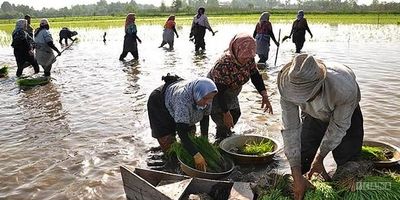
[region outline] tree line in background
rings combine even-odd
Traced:
[[[116,2],[109,3],[105,0],[99,0],[96,4],[82,5],[75,5],[70,8],[66,7],[58,9],[50,8],[44,8],[40,10],[36,10],[32,7],[24,5],[16,5],[6,1],[2,3],[0,11],[0,19],[7,19],[22,18],[25,14],[29,14],[33,17],[41,18],[42,17],[101,16],[123,16],[130,12],[136,12],[142,15],[167,15],[170,13],[177,13],[191,15],[195,13],[198,7],[202,6],[206,8],[209,14],[247,13],[257,13],[264,10],[280,10],[283,12],[288,12],[299,9],[307,10],[309,12],[353,13],[372,12],[391,13],[400,13],[400,3],[394,3],[380,2],[376,0],[370,5],[358,5],[356,0],[298,0],[292,5],[290,0],[234,0],[230,1],[208,0],[173,0],[172,5],[167,7],[163,1],[160,7],[147,4],[138,4],[133,0],[126,3]]]

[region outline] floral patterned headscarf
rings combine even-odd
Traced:
[[[256,43],[254,39],[248,34],[244,33],[239,33],[234,36],[230,42],[229,47],[226,52],[231,55],[235,60],[236,61],[238,61],[238,58],[244,58],[255,57],[256,53]]]

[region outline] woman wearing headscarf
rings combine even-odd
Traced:
[[[40,26],[39,28],[35,30],[34,38],[36,43],[36,56],[38,63],[39,64],[43,67],[45,76],[49,76],[51,75],[50,70],[51,72],[52,65],[55,60],[55,56],[54,55],[53,50],[57,52],[59,56],[61,53],[55,45],[54,45],[52,36],[49,30],[49,23],[47,19],[42,19],[40,22]]]
[[[212,68],[207,76],[215,82],[219,92],[214,99],[211,116],[216,125],[217,130],[216,135],[217,140],[220,140],[230,136],[232,127],[236,124],[241,114],[238,97],[243,85],[251,79],[251,81],[259,93],[262,97],[261,109],[265,107],[264,111],[268,111],[271,115],[273,112],[272,107],[268,98],[267,92],[262,78],[256,66],[255,60],[254,58],[256,54],[256,44],[254,39],[249,35],[244,33],[240,33],[235,35],[230,42],[229,47],[217,61],[213,68]]]
[[[270,43],[270,39],[272,39],[276,45],[277,46],[279,46],[279,43],[275,38],[273,31],[271,22],[269,20],[270,14],[267,12],[263,12],[260,17],[259,21],[256,26],[252,37],[256,39],[257,49],[256,50],[258,57],[259,55],[259,59],[258,63],[263,64],[265,64],[268,59],[269,50]]]
[[[165,44],[169,44],[169,48],[172,49],[173,49],[174,41],[174,32],[176,35],[178,39],[179,37],[179,36],[176,30],[175,16],[174,15],[170,15],[166,22],[165,21],[163,35],[163,40],[159,48],[163,47]]]
[[[14,49],[14,55],[16,59],[17,65],[17,70],[16,75],[17,77],[21,76],[24,68],[24,63],[27,62],[33,66],[34,70],[35,73],[39,73],[39,67],[37,62],[34,56],[33,47],[32,42],[33,44],[33,40],[26,31],[27,29],[27,20],[23,19],[18,19],[20,20],[17,20],[15,29],[12,34],[12,43],[11,45]]]
[[[299,9],[296,20],[293,23],[291,31],[289,36],[285,36],[283,40],[284,40],[291,37],[293,35],[292,41],[295,43],[296,49],[296,53],[300,53],[300,52],[303,47],[305,40],[305,35],[307,30],[310,35],[312,39],[313,35],[310,30],[307,21],[305,17],[304,19],[304,11]]]
[[[201,136],[208,137],[209,114],[211,113],[211,107],[212,101],[217,92],[217,87],[211,79],[205,78],[199,78],[192,81],[187,81],[177,78],[175,79],[168,76],[164,79],[166,83],[162,86],[154,90],[150,95],[147,106],[152,136],[157,139],[163,151],[165,152],[169,149],[171,144],[175,141],[175,135],[177,132],[179,136],[184,148],[193,156],[196,168],[203,171],[206,171],[206,163],[203,156],[193,144],[188,135],[195,130],[195,124],[200,122]]]
[[[204,49],[205,51],[205,43],[204,39],[205,35],[207,29],[212,32],[213,37],[215,33],[212,29],[205,14],[205,8],[201,7],[198,10],[196,15],[194,16],[191,28],[190,38],[194,37],[195,49],[195,51],[198,51],[201,47],[203,51]]]
[[[135,60],[139,60],[137,45],[137,41],[142,42],[138,36],[137,35],[137,30],[135,22],[135,14],[133,13],[129,13],[126,18],[125,25],[125,34],[124,38],[123,51],[120,56],[119,60],[123,61],[126,56],[130,52]]]

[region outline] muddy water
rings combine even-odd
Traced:
[[[254,26],[249,24],[236,24],[234,25],[217,25],[214,29],[219,31],[213,38],[208,32],[206,37],[207,49],[203,54],[194,54],[194,44],[188,41],[189,26],[179,27],[180,38],[176,39],[175,50],[171,51],[161,48],[157,48],[161,41],[161,26],[138,26],[139,35],[143,41],[139,46],[139,62],[130,62],[131,54],[127,58],[128,62],[119,62],[118,58],[122,48],[123,34],[122,28],[105,30],[91,29],[77,29],[79,40],[57,60],[53,67],[52,82],[47,85],[30,89],[21,89],[15,83],[15,62],[11,48],[7,45],[0,47],[0,65],[7,64],[11,66],[10,77],[0,80],[0,199],[125,199],[119,169],[121,165],[146,167],[147,149],[157,146],[155,140],[151,138],[146,109],[147,97],[153,89],[162,84],[161,76],[169,72],[174,72],[187,79],[205,75],[223,50],[227,48],[230,39],[238,30],[252,33]],[[355,71],[362,93],[361,105],[365,120],[366,138],[389,142],[400,146],[400,139],[398,135],[400,128],[400,80],[400,26],[390,25],[381,26],[373,25],[310,25],[315,37],[305,43],[303,51],[314,54],[318,58],[336,60],[348,65]],[[269,63],[270,68],[262,73],[272,100],[275,115],[264,114],[259,108],[261,99],[251,84],[246,84],[241,94],[242,116],[234,130],[238,133],[256,133],[270,136],[282,141],[279,132],[280,109],[275,81],[280,65],[289,61],[293,55],[294,44],[286,42],[281,45],[278,56],[278,67],[273,66],[276,48],[273,44],[271,48]],[[278,28],[282,28],[282,36],[290,31],[290,24],[275,24],[274,29],[277,36]],[[102,42],[103,31],[107,31],[107,43]],[[32,69],[25,69],[24,74],[34,73]],[[279,166],[282,170],[288,167],[284,164]],[[210,132],[215,133],[213,124]],[[2,31],[3,38],[8,36]]]

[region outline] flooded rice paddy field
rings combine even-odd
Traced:
[[[148,148],[157,146],[156,142],[151,136],[146,109],[147,99],[152,90],[162,84],[161,76],[172,72],[189,79],[205,75],[219,56],[227,47],[234,34],[240,31],[253,34],[254,24],[225,24],[213,26],[218,32],[213,38],[208,31],[206,38],[206,51],[201,54],[194,53],[194,44],[188,41],[189,26],[179,27],[178,32],[181,37],[175,40],[175,50],[171,51],[158,47],[162,37],[162,26],[138,26],[138,35],[144,42],[138,46],[140,58],[138,62],[132,62],[130,53],[126,62],[119,61],[123,40],[123,27],[103,30],[90,28],[76,29],[79,40],[57,60],[53,67],[52,82],[44,86],[21,90],[15,83],[16,64],[12,49],[7,42],[0,48],[0,65],[10,65],[9,77],[0,79],[0,199],[125,199],[119,169],[120,165],[147,167]],[[362,93],[361,107],[364,115],[366,138],[388,142],[400,146],[400,92],[400,25],[346,25],[310,24],[311,29],[315,37],[309,40],[309,34],[303,50],[319,58],[339,61],[351,67],[355,71]],[[272,100],[274,115],[269,115],[262,112],[260,106],[261,99],[251,83],[246,84],[240,96],[242,116],[233,130],[237,133],[256,133],[272,137],[282,142],[280,134],[280,113],[279,96],[276,85],[276,77],[281,65],[289,61],[294,54],[294,44],[287,40],[279,49],[277,66],[273,65],[277,48],[272,44],[270,54],[269,69],[263,71],[263,76]],[[290,32],[291,24],[273,24],[276,37],[280,27],[282,31],[281,38]],[[102,35],[107,31],[107,42],[103,44]],[[58,41],[58,29],[53,29],[53,35]],[[0,32],[0,38],[11,38],[4,32]],[[26,75],[34,72],[31,68],[23,70]],[[210,134],[215,134],[214,126],[211,122]],[[284,170],[288,165],[277,166]]]

